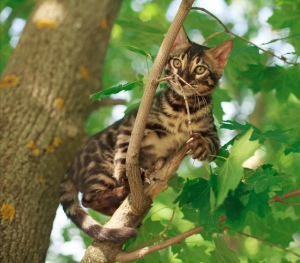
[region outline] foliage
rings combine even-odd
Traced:
[[[126,250],[159,236],[168,224],[172,211],[176,209],[175,215],[164,237],[171,237],[197,226],[203,226],[205,231],[190,237],[179,243],[147,256],[137,262],[267,262],[299,262],[299,258],[293,254],[253,238],[257,237],[300,254],[300,206],[280,203],[269,203],[274,195],[282,196],[287,193],[300,188],[300,128],[299,124],[300,104],[300,78],[299,65],[289,64],[257,49],[239,38],[234,38],[235,43],[219,87],[214,94],[214,114],[219,128],[222,145],[221,151],[211,164],[205,164],[186,158],[170,182],[170,188],[159,195],[140,229],[140,235],[135,239],[129,240],[125,245]],[[93,99],[100,99],[104,96],[125,97],[129,103],[123,108],[129,110],[138,105],[151,67],[156,54],[170,23],[169,16],[176,12],[178,2],[160,1],[132,1],[124,1],[113,29],[102,76],[104,90],[94,95]],[[227,0],[224,3],[224,12],[219,14],[213,5],[207,9],[223,20],[228,28],[292,63],[296,62],[300,54],[300,1],[282,0],[235,1]],[[0,70],[2,71],[13,48],[10,44],[20,35],[12,30],[16,19],[26,19],[34,2],[29,0],[1,1],[1,10],[8,7],[12,10],[6,21],[0,22],[1,36],[1,59]],[[190,38],[198,42],[203,42],[205,38],[223,29],[218,22],[207,14],[191,11],[184,24]],[[102,108],[92,114],[87,123],[87,127],[90,133],[95,133],[114,121],[114,115],[120,108]],[[74,225],[69,225],[62,232],[65,243],[75,242],[78,235]],[[74,262],[74,256],[61,254],[51,250],[52,256],[48,256],[48,262]],[[223,33],[209,40],[208,47],[217,45],[233,36]],[[221,225],[231,229],[225,233],[223,228],[218,227],[220,215],[226,215],[226,221]],[[300,197],[297,196],[283,201],[299,203]],[[81,233],[85,247],[92,241]],[[92,212],[93,216],[99,221],[99,213]],[[236,232],[242,232],[253,237],[246,237]],[[107,217],[100,216],[100,221],[105,222]],[[231,247],[234,239],[238,239],[238,243]],[[226,17],[225,12],[232,14]]]

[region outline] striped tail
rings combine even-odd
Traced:
[[[66,214],[84,233],[98,241],[101,242],[109,241],[114,242],[124,242],[128,239],[132,238],[138,235],[137,229],[127,227],[121,228],[112,229],[106,228],[102,226],[97,222],[88,214],[86,212],[80,204],[78,198],[78,191],[74,183],[71,179],[66,179],[61,183],[60,190],[60,201]]]

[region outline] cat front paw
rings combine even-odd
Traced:
[[[191,155],[193,159],[203,160],[207,159],[209,150],[208,147],[208,145],[206,141],[202,136],[200,133],[193,133],[190,137],[188,141],[185,143],[187,143],[187,147],[188,149],[187,154]]]
[[[121,185],[125,187],[126,189],[130,189],[128,179],[129,178],[125,175],[121,177],[120,180]]]

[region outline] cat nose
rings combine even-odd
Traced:
[[[186,82],[189,82],[189,77],[187,72],[185,71],[183,71],[179,76],[182,78],[178,78],[179,83],[183,86],[186,85]]]

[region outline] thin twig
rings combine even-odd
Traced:
[[[176,73],[173,74],[177,77],[187,85],[199,96],[201,96],[201,95],[192,85],[187,82]]]
[[[159,82],[165,81],[173,78],[173,76],[167,76],[169,77],[164,77],[157,80]]]
[[[193,133],[192,131],[191,120],[190,112],[188,103],[187,98],[184,92],[183,88],[179,83],[178,87],[179,86],[182,92],[184,99],[186,107],[188,118],[188,126],[190,135],[194,134]]]
[[[245,38],[238,35],[234,33],[217,17],[207,10],[203,8],[197,7],[192,7],[191,10],[195,10],[202,11],[206,13],[211,16],[219,22],[222,26],[223,27],[225,32],[230,34],[236,37],[241,39],[246,42],[255,47],[266,53],[270,54],[270,55],[279,59],[288,64],[294,65],[295,66],[299,64],[300,63],[291,62],[287,61],[287,58],[283,56],[280,57],[276,55],[272,52],[264,49],[258,46],[252,42]]]
[[[99,106],[111,106],[120,105],[124,105],[126,104],[126,100],[120,99],[103,99],[105,100],[101,100],[99,104],[101,105]]]
[[[249,235],[245,233],[241,232],[238,231],[237,233],[244,236],[255,239],[266,244],[273,246],[285,251],[286,252],[291,253],[300,258],[300,255],[292,251],[287,249],[282,246],[275,244],[259,238]],[[219,227],[229,231],[233,231],[230,228],[220,225],[219,226]]]
[[[180,234],[176,236],[154,245],[147,247],[141,249],[130,253],[125,252],[121,252],[117,254],[116,259],[116,261],[123,262],[128,262],[142,258],[149,254],[162,249],[171,245],[178,243],[184,239],[190,236],[201,232],[204,231],[204,227],[197,227]],[[222,216],[223,217],[220,217],[219,223],[221,223],[225,221],[226,217]]]
[[[222,31],[216,32],[205,39],[205,41],[201,44],[204,45],[212,38],[216,36],[225,32],[227,31],[224,30]]]
[[[158,240],[159,239],[165,238],[164,237],[164,235],[166,231],[167,231],[170,226],[175,214],[175,209],[174,209],[171,217],[166,227],[160,235],[155,238],[144,243],[131,249],[126,251],[128,253],[134,251],[143,247]]]
[[[300,194],[300,189],[298,189],[293,191],[292,191],[284,194],[283,197],[281,197],[277,195],[272,198],[269,202],[270,204],[276,202],[281,202],[282,200],[290,198],[295,196],[299,196]]]
[[[176,73],[173,74],[176,76],[187,85],[200,97],[201,97],[202,100],[207,107],[207,103],[205,99],[192,85],[187,82],[181,77]],[[206,109],[206,113],[208,113],[207,111]]]
[[[288,202],[280,201],[276,201],[279,203],[290,205],[300,205],[300,203],[298,202]]]

